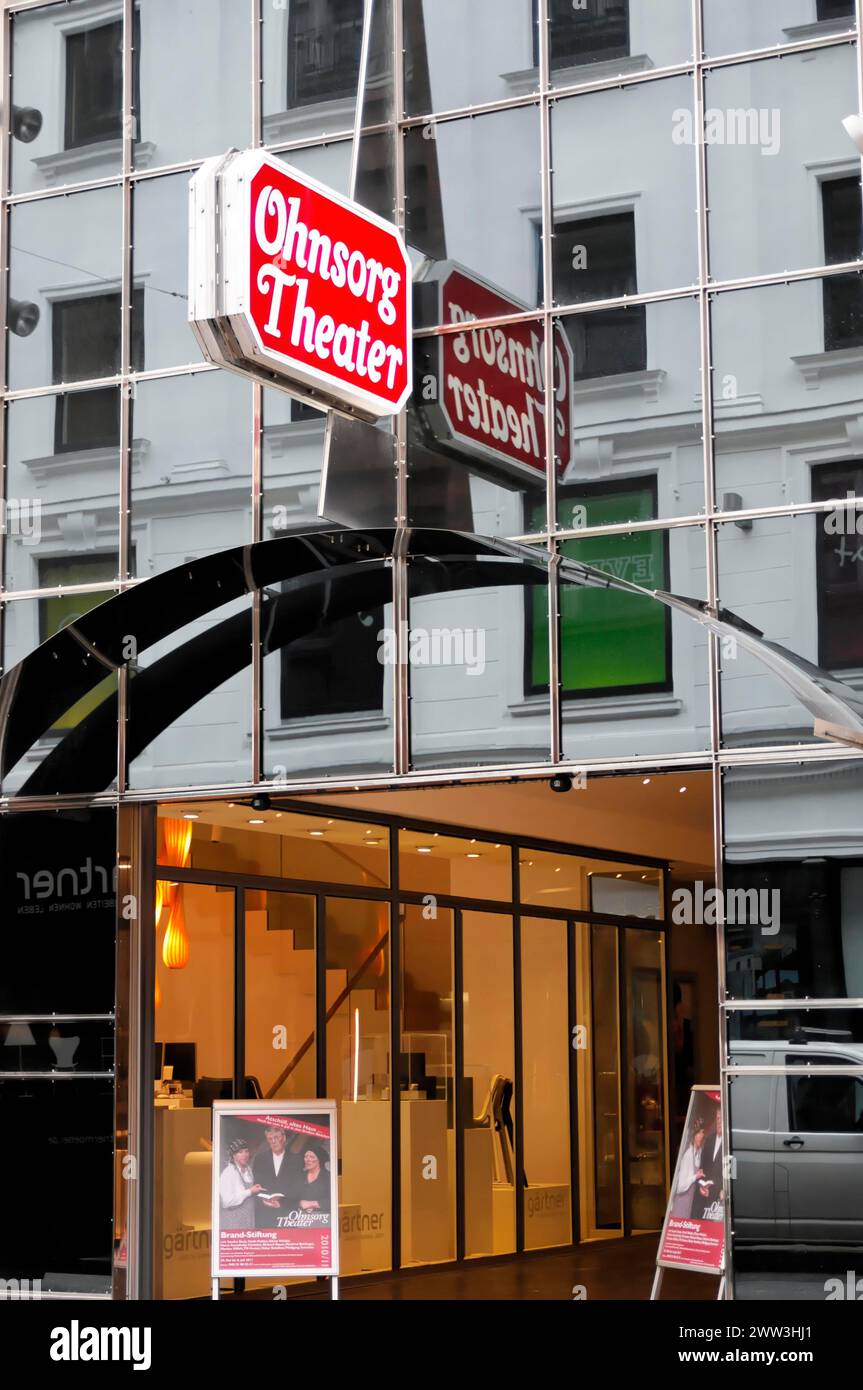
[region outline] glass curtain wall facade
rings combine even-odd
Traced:
[[[187,178],[201,160],[233,146],[264,145],[335,188],[349,189],[362,27],[361,0],[187,0],[74,0],[2,5],[0,188],[2,459],[0,636],[4,673],[110,600],[231,548],[344,525],[414,526],[525,541],[617,577],[725,609],[853,693],[863,687],[863,239],[859,156],[840,121],[863,106],[859,1],[593,0],[404,0],[378,6],[365,90],[357,195],[403,227],[415,268],[416,390],[407,411],[359,451],[333,451],[329,511],[317,512],[325,446],[323,416],[202,362],[186,323]],[[4,749],[3,832],[49,803],[65,812],[194,789],[357,785],[579,765],[601,769],[699,765],[714,774],[719,887],[779,894],[776,923],[726,923],[722,1018],[732,1134],[758,1132],[774,1158],[758,1167],[779,1239],[824,1231],[861,1250],[863,1211],[852,1181],[820,1185],[841,1210],[822,1212],[804,1174],[813,1134],[828,1134],[831,1166],[857,1150],[862,1079],[859,881],[863,852],[863,758],[825,736],[796,692],[742,648],[638,593],[566,586],[551,562],[547,584],[475,581],[400,556],[357,605],[309,613],[293,638],[275,625],[282,576],[202,610],[106,663],[101,683],[72,681],[27,743]],[[59,984],[32,998],[9,977],[2,1103],[15,1105],[27,1056],[7,1033],[61,1009]],[[228,636],[252,655],[185,695],[174,659],[181,642],[202,653]],[[55,791],[49,759],[101,720],[99,776],[84,764]],[[406,659],[402,623],[427,634],[461,631],[463,646],[446,660]],[[156,686],[172,691],[172,716],[128,743],[136,708],[148,710]],[[739,1178],[726,1207],[738,1238],[751,1220],[751,1189]],[[103,1001],[71,1004],[73,1020],[116,1013]],[[404,659],[379,661],[384,630]]]

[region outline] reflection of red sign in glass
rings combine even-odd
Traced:
[[[285,163],[259,151],[248,151],[233,160],[223,174],[223,220],[225,224],[224,308],[246,357],[286,379],[379,418],[400,410],[409,395],[412,382],[411,333],[411,270],[399,230]]]
[[[542,324],[524,322],[441,336],[440,400],[448,431],[457,445],[476,456],[494,458],[518,472],[545,472],[544,368]],[[454,267],[441,282],[441,323],[462,322],[517,313],[523,308],[461,270]],[[563,328],[554,326],[554,366],[555,448],[560,476],[566,471],[571,457],[573,353]]]

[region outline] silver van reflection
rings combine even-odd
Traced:
[[[812,1066],[806,1075],[732,1077],[730,1084],[730,1124],[736,1169],[732,1190],[733,1227],[737,1241],[812,1244],[860,1243],[863,1238],[863,1046],[848,1042],[787,1043],[769,1041],[729,1043],[729,1062],[741,1066]],[[817,1070],[827,1066],[860,1066],[859,1076],[827,1076]]]

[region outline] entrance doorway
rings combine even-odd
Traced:
[[[275,801],[263,811],[241,802],[173,803],[158,807],[155,866],[154,1112],[154,1295],[168,1298],[206,1296],[209,1290],[210,1107],[216,1098],[332,1097],[339,1103],[340,1222],[343,1274],[367,1274],[546,1249],[658,1230],[664,1214],[678,1116],[681,1067],[693,1067],[698,1001],[711,1002],[709,958],[687,941],[679,971],[667,918],[670,886],[693,865],[624,847],[611,853],[598,797],[592,806],[599,847],[574,838],[569,823],[579,795],[555,797],[544,783],[481,790],[496,806],[497,824],[456,823],[440,798],[464,806],[476,787],[415,794],[444,814],[438,819],[421,818],[399,793],[334,800]],[[528,804],[541,791],[560,829],[559,838],[526,831],[543,827]],[[627,779],[603,779],[609,805],[627,806]],[[670,796],[670,787],[644,812],[648,822]],[[524,828],[506,826],[504,813],[522,815]]]

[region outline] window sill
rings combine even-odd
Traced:
[[[263,142],[268,146],[280,144],[302,138],[327,137],[337,130],[348,130],[353,128],[355,116],[355,101],[353,97],[338,97],[263,116]]]
[[[564,724],[596,722],[600,720],[617,720],[640,719],[655,717],[675,717],[682,712],[684,702],[668,691],[651,694],[574,700],[563,697],[562,720]],[[508,705],[508,713],[515,718],[548,714],[549,704],[547,695],[526,696],[523,701]]]
[[[788,42],[799,42],[814,38],[820,38],[852,32],[854,28],[854,15],[837,17],[831,19],[819,20],[795,26],[783,27],[782,31]]]
[[[390,719],[381,711],[368,711],[335,716],[322,715],[286,720],[274,727],[267,727],[265,737],[273,743],[293,741],[303,737],[309,738],[339,734],[385,730],[390,727]]]
[[[610,398],[629,396],[652,402],[658,401],[660,388],[667,375],[666,371],[661,369],[622,373],[599,377],[576,380],[574,384],[574,400],[583,403],[606,400]]]
[[[32,162],[42,175],[47,185],[74,181],[78,177],[92,176],[96,170],[109,174],[119,173],[122,163],[122,139],[118,137],[113,139],[94,143],[34,158]],[[151,142],[141,142],[135,145],[135,169],[151,166],[156,146]]]
[[[68,473],[82,474],[86,471],[95,472],[107,470],[116,471],[119,455],[119,445],[104,446],[65,451],[22,461],[24,465],[36,479],[43,482]],[[150,446],[150,440],[139,439],[132,442],[132,464],[133,470],[138,468],[145,458]]]
[[[859,374],[863,365],[863,345],[829,351],[792,357],[792,361],[804,377],[807,389],[818,390],[825,379],[842,375],[849,375],[859,379]]]
[[[551,79],[553,87],[569,87],[652,69],[655,65],[647,54],[638,54],[622,58],[574,64],[552,68]],[[513,94],[526,95],[536,91],[539,85],[539,71],[537,66],[502,74],[502,79],[510,88]]]

